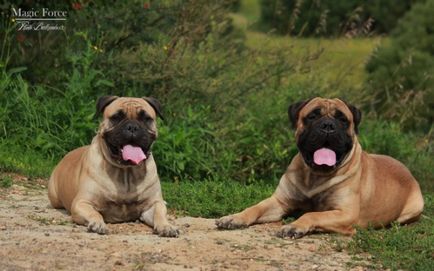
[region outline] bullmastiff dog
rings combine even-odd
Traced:
[[[293,159],[272,196],[255,205],[235,214],[223,217],[215,222],[219,229],[232,229],[246,227],[253,224],[277,221],[297,210],[304,214],[290,224],[283,226],[277,234],[281,237],[299,238],[314,231],[336,232],[347,235],[355,234],[355,225],[364,228],[370,225],[374,227],[386,226],[392,222],[407,223],[417,220],[422,212],[424,204],[419,185],[410,172],[402,163],[388,156],[368,153],[362,150],[357,138],[358,126],[361,120],[361,111],[339,99],[325,99],[320,97],[290,105],[289,110],[289,118],[296,130],[295,134],[296,142],[299,152]]]
[[[156,118],[161,115],[161,106],[157,100],[149,97],[137,98],[110,96],[103,96],[97,100],[97,114],[104,116],[97,133],[90,145],[81,147],[72,151],[65,156],[55,168],[49,180],[48,191],[49,200],[54,208],[64,208],[70,212],[75,223],[82,225],[86,225],[89,231],[104,234],[108,232],[106,223],[114,223],[132,221],[139,219],[153,228],[156,234],[166,237],[177,237],[179,233],[177,228],[169,224],[166,215],[167,210],[163,199],[156,164],[150,149],[157,136]]]

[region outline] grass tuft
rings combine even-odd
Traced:
[[[12,186],[13,185],[13,181],[12,177],[5,175],[6,176],[2,176],[0,180],[0,187],[3,188],[8,188]]]

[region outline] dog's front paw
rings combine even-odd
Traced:
[[[108,233],[108,229],[104,221],[90,221],[87,226],[87,228],[89,232],[94,232],[100,234],[106,234]]]
[[[178,237],[180,232],[178,228],[171,225],[165,225],[161,226],[156,226],[154,229],[154,233],[159,235],[161,237]]]
[[[245,228],[248,226],[239,216],[235,215],[229,215],[231,216],[226,216],[216,220],[215,223],[218,229],[225,229],[229,230],[236,229]]]
[[[288,237],[292,239],[297,239],[302,237],[306,235],[309,231],[309,229],[305,229],[300,227],[295,226],[295,225],[290,224],[282,227],[276,234],[279,237],[283,238]]]

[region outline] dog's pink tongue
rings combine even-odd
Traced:
[[[123,160],[127,161],[129,160],[133,162],[133,163],[137,165],[138,164],[145,159],[146,159],[146,156],[142,149],[139,147],[134,146],[130,145],[125,145],[122,149],[122,156]]]
[[[327,148],[322,148],[315,151],[314,156],[314,163],[318,165],[322,165],[324,164],[330,166],[332,166],[336,164],[336,153],[333,151]]]

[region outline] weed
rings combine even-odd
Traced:
[[[13,178],[9,176],[5,175],[6,176],[2,176],[0,182],[0,187],[3,188],[8,188],[12,186],[13,184]]]
[[[71,221],[65,220],[62,219],[58,220],[54,218],[49,218],[40,216],[38,215],[33,214],[26,216],[30,219],[38,222],[42,225],[68,225],[72,224]]]

